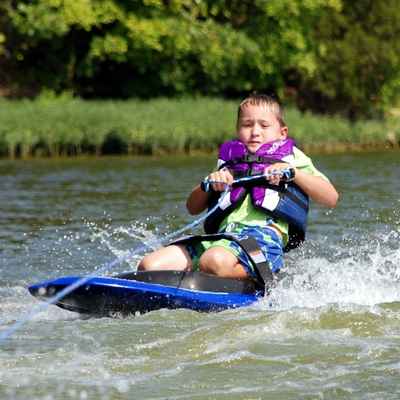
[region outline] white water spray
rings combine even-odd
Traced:
[[[286,310],[295,307],[316,308],[332,304],[369,306],[400,301],[400,248],[390,248],[381,244],[387,239],[371,243],[371,239],[364,244],[358,246],[355,255],[346,255],[330,261],[324,257],[314,257],[310,258],[296,257],[296,264],[286,266],[287,275],[280,281],[269,297],[264,303],[276,310]],[[397,232],[390,232],[385,238],[394,236]],[[345,254],[348,249],[341,249]]]
[[[27,322],[34,318],[36,314],[43,311],[53,304],[56,303],[79,287],[85,284],[91,279],[95,277],[95,275],[92,274],[85,276],[68,286],[51,298],[35,307],[27,314],[22,317],[18,318],[16,322],[10,327],[4,331],[0,333],[0,345]],[[167,243],[180,236],[185,232],[194,228],[202,222],[217,209],[224,200],[225,196],[229,195],[230,186],[227,185],[216,205],[205,214],[182,228],[165,236],[161,242],[162,244]],[[111,262],[103,264],[100,268],[96,270],[96,276],[99,274],[104,274],[115,267],[148,249],[159,244],[159,239],[153,243],[151,242],[139,247],[132,251],[123,254],[115,259]],[[254,176],[252,177],[245,177],[234,181],[234,184],[260,178],[260,176]],[[277,174],[277,172],[272,172],[274,173],[265,174],[266,177],[272,176]],[[210,182],[211,184],[218,182]]]

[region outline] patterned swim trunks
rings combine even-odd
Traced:
[[[278,272],[283,266],[283,247],[282,238],[275,230],[268,227],[261,227],[238,224],[236,224],[228,230],[226,232],[240,240],[250,236],[254,238],[257,242],[266,259],[270,266],[272,272]],[[226,239],[222,239],[215,241],[203,241],[198,244],[186,246],[193,261],[193,269],[198,271],[200,256],[207,250],[214,247],[222,247],[229,251],[237,257],[239,261],[245,268],[248,274],[256,279],[257,276],[249,257],[237,243]]]

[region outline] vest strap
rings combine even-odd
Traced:
[[[237,157],[227,161],[222,164],[219,168],[220,169],[238,164],[246,163],[247,164],[251,164],[255,163],[260,164],[273,164],[279,162],[281,162],[281,160],[272,157],[253,155],[255,154],[247,154],[240,157]]]

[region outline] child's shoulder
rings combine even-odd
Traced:
[[[294,146],[293,149],[293,155],[296,160],[310,160],[311,162],[311,158],[308,156],[300,149],[296,146]]]
[[[293,147],[293,165],[297,168],[312,175],[323,177],[324,179],[328,180],[328,178],[314,166],[314,164],[311,158],[304,153],[303,151],[296,147]]]
[[[284,157],[283,158],[282,160],[288,163],[293,165],[298,168],[304,165],[312,164],[312,162],[311,158],[307,156],[304,152],[297,147],[293,146],[291,154]]]

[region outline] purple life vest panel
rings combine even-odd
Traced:
[[[218,162],[219,169],[225,166],[234,171],[235,179],[247,175],[255,175],[264,173],[266,167],[293,155],[293,148],[295,144],[294,139],[288,138],[287,139],[274,141],[263,145],[253,154],[249,153],[245,145],[240,140],[234,140],[223,143],[220,148]],[[263,201],[266,195],[266,187],[254,187],[250,190],[254,206],[263,208]],[[245,190],[243,187],[236,187],[230,192],[231,204],[235,204],[242,197]]]
[[[263,211],[272,218],[285,220],[289,225],[289,241],[285,248],[286,251],[296,247],[304,240],[305,236],[308,208],[308,197],[295,183],[287,183],[278,185],[271,185],[265,179],[265,184],[247,185],[233,188],[230,193],[221,203],[218,209],[205,220],[204,227],[206,233],[214,233],[219,231],[219,226],[225,217],[241,204],[247,194],[250,193],[252,203],[254,207]],[[262,174],[268,166],[278,162],[289,162],[294,160],[293,151],[295,144],[294,139],[288,138],[283,140],[279,140],[264,144],[254,153],[250,153],[242,142],[238,140],[229,141],[222,144],[219,151],[218,164],[219,169],[226,167],[233,171],[234,179],[246,176]],[[212,193],[209,200],[209,208],[213,207],[219,199],[221,193]]]

